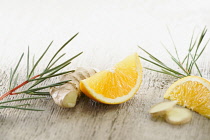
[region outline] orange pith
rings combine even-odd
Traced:
[[[112,69],[103,71],[100,72],[87,79],[81,81],[80,84],[81,91],[94,100],[104,103],[111,104],[116,104],[124,102],[130,99],[137,91],[138,90],[142,80],[142,69],[141,65],[140,60],[137,54],[136,53],[127,57],[123,60],[115,65]]]
[[[172,85],[167,91],[163,97],[171,100],[175,100],[179,102],[177,103],[182,106],[184,106],[194,111],[198,112],[198,113],[207,117],[210,118],[210,82],[203,78],[195,76],[189,76],[179,80]]]

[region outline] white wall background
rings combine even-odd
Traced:
[[[97,67],[101,69],[105,69],[126,56],[136,51],[141,54],[137,44],[156,54],[161,54],[162,59],[166,59],[165,52],[162,48],[160,41],[164,42],[169,48],[173,47],[166,27],[169,27],[181,54],[187,49],[194,27],[197,32],[202,30],[204,26],[210,27],[210,0],[151,0],[43,0],[0,0],[0,67],[1,69],[13,66],[22,52],[27,50],[28,44],[37,58],[51,40],[55,40],[52,48],[51,53],[77,32],[80,32],[79,36],[64,50],[71,56],[81,51],[85,53],[75,61],[72,66],[90,66]],[[208,54],[209,49],[204,53]]]

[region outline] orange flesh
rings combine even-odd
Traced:
[[[123,60],[123,63],[119,62],[114,68],[113,70],[108,71],[108,70],[100,72],[91,77],[91,79],[86,79],[89,86],[92,89],[97,93],[102,95],[105,97],[113,99],[123,96],[128,94],[136,84],[138,78],[138,74],[136,71],[136,63],[131,63],[130,61],[131,57],[130,59]]]
[[[210,92],[208,88],[204,87],[201,83],[194,81],[188,81],[178,86],[170,93],[169,99],[173,100],[177,100],[179,105],[184,106],[193,110],[205,116],[210,117]]]

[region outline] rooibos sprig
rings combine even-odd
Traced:
[[[63,45],[58,49],[58,50],[52,57],[47,65],[44,69],[40,74],[34,75],[36,69],[38,65],[41,61],[49,49],[52,45],[53,41],[51,42],[36,62],[34,62],[34,58],[33,56],[32,63],[32,67],[30,70],[30,62],[31,64],[30,55],[30,50],[28,46],[27,59],[27,76],[26,74],[27,80],[22,83],[18,85],[17,84],[18,77],[19,75],[17,72],[19,66],[23,59],[24,55],[24,52],[21,56],[14,70],[12,69],[11,68],[10,76],[9,87],[9,91],[4,94],[0,96],[0,100],[1,100],[10,95],[20,94],[23,93],[33,95],[49,95],[49,92],[45,92],[39,91],[50,87],[59,86],[68,82],[69,81],[64,81],[47,85],[34,88],[36,87],[34,86],[40,86],[38,85],[47,79],[65,74],[71,72],[75,71],[73,70],[62,72],[58,72],[61,70],[70,64],[71,64],[71,61],[83,53],[81,52],[63,62],[59,64],[55,65],[65,54],[66,53],[59,55],[60,51],[70,43],[78,34],[78,33],[72,37]],[[10,102],[14,102],[33,99],[46,98],[44,97],[33,97],[31,98],[24,98],[13,100],[3,101],[5,102],[0,102],[0,109],[9,108],[21,109],[23,110],[42,111],[38,109],[36,109],[22,107],[30,104],[22,104],[13,106],[7,105],[2,105]],[[32,83],[32,85],[27,89],[20,91],[17,92],[15,91],[22,87],[28,83]]]

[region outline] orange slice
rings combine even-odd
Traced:
[[[203,78],[196,76],[188,76],[177,81],[169,87],[164,96],[164,98],[172,100],[176,100],[179,105],[186,107],[192,110],[197,112],[202,115],[207,117],[210,118],[210,82],[207,80]]]
[[[136,52],[135,54],[131,55],[127,57],[123,60],[115,65],[112,69],[99,72],[89,78],[85,79],[80,82],[80,87],[81,91],[89,97],[96,101],[107,104],[119,104],[125,102],[133,97],[138,90],[142,81],[142,68],[139,57]]]

